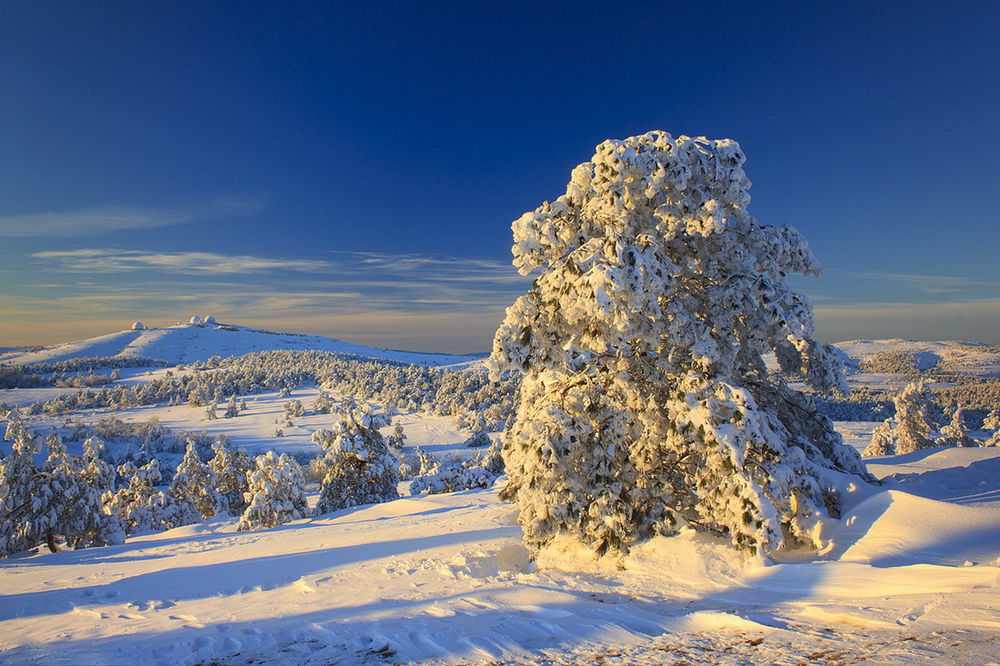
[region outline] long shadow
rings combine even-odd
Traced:
[[[279,617],[235,622],[216,622],[194,627],[177,617],[177,628],[159,632],[130,633],[94,639],[58,640],[39,646],[19,646],[5,655],[14,663],[42,659],[58,664],[60,655],[70,655],[73,663],[142,663],[147,655],[159,663],[255,663],[255,659],[270,663],[403,663],[427,659],[471,660],[536,658],[539,650],[580,644],[602,645],[629,635],[642,640],[685,629],[683,619],[698,610],[725,613],[779,629],[788,626],[780,616],[761,610],[760,590],[739,587],[696,599],[640,599],[612,592],[593,593],[550,585],[527,584],[538,593],[553,592],[572,599],[542,606],[490,607],[490,593],[506,591],[510,587],[486,587],[431,599],[386,599],[360,605],[335,607]],[[769,591],[768,607],[801,597],[814,582],[804,573],[797,576],[798,586],[786,594]],[[434,613],[437,607],[452,607],[444,614]],[[733,622],[744,633],[749,628]]]
[[[906,492],[931,499],[959,504],[968,504],[990,502],[1000,498],[1000,456],[975,461],[965,466],[956,466],[910,473],[898,473],[887,476],[884,480]]]
[[[171,601],[199,599],[221,594],[232,595],[256,589],[272,589],[289,584],[304,576],[336,566],[401,555],[418,551],[472,541],[488,540],[505,534],[510,530],[498,527],[432,536],[327,548],[308,552],[267,556],[209,564],[168,568],[123,578],[107,584],[12,594],[0,595],[0,621],[20,617],[45,615],[72,610],[75,606],[108,599],[137,600],[155,600],[167,595]]]

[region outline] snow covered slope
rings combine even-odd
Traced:
[[[338,512],[258,532],[235,532],[235,520],[226,518],[131,539],[122,546],[13,558],[0,563],[0,663],[184,664],[203,663],[478,663],[512,659],[521,663],[913,663],[986,664],[1000,652],[999,504],[995,493],[970,506],[901,491],[894,471],[888,488],[862,487],[851,493],[844,517],[830,528],[836,546],[821,559],[764,565],[743,558],[718,539],[692,532],[647,542],[622,561],[595,561],[571,549],[550,548],[533,564],[521,544],[513,506],[498,502],[495,489],[415,497]],[[884,473],[900,468],[968,475],[970,485],[984,479],[995,492],[999,477],[976,472],[984,464],[995,472],[1000,450],[955,449],[927,454],[916,469],[910,459],[881,460]]]
[[[916,341],[897,339],[885,339],[883,340],[853,340],[840,342],[833,344],[855,362],[867,359],[886,352],[901,352],[914,355],[917,369],[921,371],[933,369],[939,372],[970,374],[985,376],[1000,376],[1000,347],[977,343],[953,341]]]
[[[213,356],[236,356],[258,351],[277,350],[321,350],[423,365],[448,365],[470,361],[470,357],[462,356],[389,350],[348,343],[331,338],[290,333],[278,333],[232,325],[204,324],[200,325],[178,324],[170,327],[122,331],[85,340],[54,345],[30,351],[21,350],[0,354],[0,363],[25,364],[39,362],[55,362],[78,357],[137,356],[158,359],[173,363],[190,363],[206,360]]]

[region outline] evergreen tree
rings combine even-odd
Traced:
[[[863,455],[868,457],[892,455],[895,454],[895,446],[892,436],[892,424],[891,419],[888,419],[873,430],[872,436],[869,444],[864,451]]]
[[[106,510],[120,519],[127,535],[170,529],[185,524],[185,512],[172,497],[158,490],[155,486],[162,478],[157,460],[153,459],[138,469],[131,461],[118,466],[118,476],[128,479],[128,484],[114,492],[106,492],[102,499]]]
[[[248,505],[237,526],[237,530],[244,531],[274,527],[307,516],[307,506],[304,491],[304,477],[300,465],[286,454],[277,455],[272,450],[255,459],[255,469],[249,474],[249,488],[245,495]]]
[[[376,415],[363,408],[355,408],[344,414],[331,430],[321,430],[313,434],[313,441],[323,449],[326,469],[316,510],[317,515],[362,504],[376,503],[398,498],[397,484],[399,480],[397,462],[391,454],[379,429],[389,424],[383,415]]]
[[[248,504],[245,495],[249,489],[248,476],[255,466],[252,459],[245,449],[234,449],[229,446],[227,441],[220,438],[213,445],[214,456],[209,462],[209,466],[216,476],[216,488],[222,500],[222,507],[232,516],[241,515],[246,509]]]
[[[239,407],[234,394],[230,399],[227,405],[226,411],[224,413],[224,418],[233,418],[239,415]]]
[[[968,431],[963,419],[962,410],[957,407],[949,424],[942,427],[941,430],[942,438],[938,441],[938,445],[949,446],[969,447],[977,445],[975,440],[969,436]]]
[[[918,450],[934,447],[935,443],[930,437],[931,429],[929,415],[930,396],[923,382],[919,381],[910,383],[895,395],[894,402],[896,411],[893,435],[896,442],[896,451],[900,454],[912,453]]]
[[[185,454],[175,473],[168,492],[177,502],[184,512],[182,518],[185,523],[209,519],[218,513],[223,504],[223,499],[216,489],[217,479],[215,472],[198,457],[196,446],[192,440],[188,439]]]
[[[11,419],[8,423],[6,437],[12,439],[12,453],[0,461],[0,555],[5,556],[31,548],[37,544],[36,535],[32,530],[29,517],[33,509],[33,494],[35,479],[40,471],[34,461],[34,456],[38,451],[37,439],[22,427],[12,427],[15,423],[20,426],[19,420]]]
[[[995,431],[1000,430],[1000,409],[992,409],[984,419],[982,426],[984,430],[991,431]]]
[[[625,550],[637,540],[691,526],[728,535],[736,546],[768,552],[799,545],[822,547],[820,524],[827,514],[837,515],[838,495],[828,469],[869,477],[857,452],[844,445],[828,419],[818,414],[810,399],[769,376],[762,357],[773,350],[786,373],[797,376],[816,392],[847,388],[832,348],[814,341],[810,302],[787,287],[786,274],[818,275],[820,269],[804,238],[794,228],[760,226],[747,212],[749,182],[740,168],[745,158],[736,142],[654,133],[600,144],[592,160],[575,168],[565,194],[514,221],[514,264],[522,274],[538,273],[530,290],[510,307],[494,341],[490,377],[498,380],[506,370],[524,372],[515,421],[506,433],[504,454],[509,480],[501,498],[517,500],[526,541],[536,548],[562,533],[572,534],[598,551]]]

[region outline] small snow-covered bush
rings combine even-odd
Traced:
[[[887,420],[874,429],[872,435],[870,442],[862,454],[867,457],[894,455],[895,451],[895,445],[891,433],[892,424],[891,420]]]
[[[491,485],[498,475],[486,468],[474,462],[453,460],[443,462],[431,475],[417,477],[411,484],[410,489],[411,494],[415,495],[423,493],[434,494],[479,488],[485,488]]]
[[[301,467],[296,461],[286,454],[277,455],[271,450],[264,455],[258,456],[255,460],[255,468],[249,475],[249,488],[245,494],[248,505],[237,526],[237,530],[244,531],[274,527],[307,516],[307,505],[304,493],[304,478]]]

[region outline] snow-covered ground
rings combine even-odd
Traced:
[[[848,663],[1000,664],[1000,448],[947,448],[867,460],[882,486],[853,485],[841,518],[825,525],[830,546],[819,554],[789,553],[776,562],[749,560],[716,538],[692,532],[646,542],[624,559],[595,559],[567,544],[555,544],[532,561],[522,545],[514,505],[499,502],[495,488],[401,499],[301,520],[269,530],[236,532],[236,518],[224,517],[168,531],[129,538],[124,545],[50,554],[24,554],[0,561],[0,663],[92,664],[563,663],[647,664]],[[295,398],[309,408],[319,391],[303,385],[286,397],[273,392],[246,396],[247,409],[234,418],[205,419],[205,408],[165,405],[72,413],[74,422],[89,423],[111,416],[138,424],[154,418],[175,432],[224,433],[250,451],[316,451],[310,434],[332,424],[336,414],[302,415],[285,424],[283,403]],[[356,347],[323,338],[181,326],[138,332],[130,331],[17,356],[18,362],[125,353],[188,362],[264,348],[316,348],[314,339],[332,345],[318,348],[359,353]],[[408,452],[418,445],[433,455],[473,455],[455,417],[403,411],[392,416],[406,434]],[[41,388],[0,390],[0,403],[21,406],[73,389]],[[863,450],[876,423],[837,423],[846,443]],[[149,381],[167,370],[122,369],[122,384]],[[64,426],[64,417],[25,416],[25,424],[38,431]],[[405,359],[428,364],[468,361],[467,357],[416,355]],[[859,358],[872,342],[856,342],[844,350]],[[992,352],[983,351],[974,368],[988,371]],[[301,338],[303,346],[267,346],[262,340],[291,345]]]
[[[595,561],[582,553],[553,546],[533,564],[521,544],[513,506],[497,501],[495,489],[416,497],[343,511],[263,531],[238,533],[231,517],[132,539],[122,546],[12,558],[0,564],[0,659],[5,663],[347,663],[537,661],[584,663],[603,655],[605,663],[825,663],[991,663],[1000,650],[1000,450],[950,449],[880,460],[873,470],[889,479],[885,487],[857,488],[843,518],[830,526],[835,547],[817,559],[767,565],[745,559],[722,542],[694,532],[644,543],[624,560]],[[964,478],[979,497],[944,498],[933,477]]]
[[[54,362],[83,357],[133,356],[157,359],[177,364],[204,361],[214,356],[237,356],[253,352],[275,350],[321,350],[422,365],[448,365],[470,361],[470,357],[452,355],[388,350],[349,343],[326,337],[290,333],[278,333],[225,324],[177,324],[169,327],[122,331],[84,340],[54,345],[31,351],[17,350],[0,354],[0,363],[23,364],[42,362]]]

